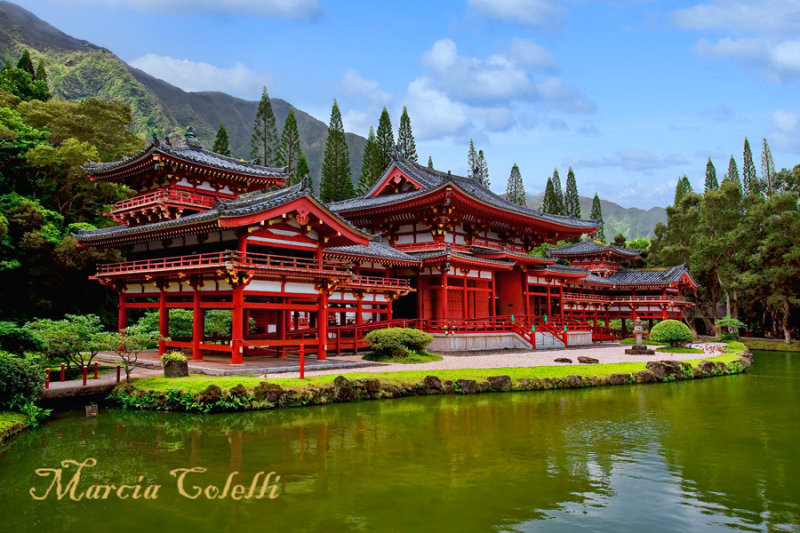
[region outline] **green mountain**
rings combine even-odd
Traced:
[[[653,237],[655,227],[659,221],[666,224],[667,218],[665,207],[654,207],[648,210],[636,208],[625,208],[613,202],[601,199],[600,201],[604,220],[606,239],[613,240],[614,236],[620,233],[630,240],[641,237]],[[580,196],[581,211],[583,218],[588,218],[591,212],[592,198]],[[535,196],[528,196],[528,207],[541,208],[543,193]]]
[[[187,126],[192,125],[198,138],[209,148],[212,144],[219,124],[224,123],[228,133],[232,152],[236,157],[249,158],[252,126],[258,102],[240,99],[221,92],[188,92],[130,66],[106,49],[69,36],[26,10],[12,3],[0,1],[0,60],[16,62],[24,49],[28,49],[35,63],[41,58],[45,61],[51,93],[56,97],[71,100],[93,97],[119,100],[131,104],[134,131],[149,138],[152,134],[182,136]],[[295,107],[295,114],[301,139],[301,147],[307,158],[317,191],[328,125]],[[358,181],[366,139],[348,132],[346,137],[351,159],[351,169],[354,182]],[[292,104],[273,97],[271,101],[279,132]]]

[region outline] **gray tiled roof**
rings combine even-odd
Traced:
[[[409,252],[409,254],[419,260],[422,260],[448,256],[476,262],[504,266],[513,266],[513,263],[506,261],[480,257],[453,251],[448,247],[444,249],[439,250],[420,252]]]
[[[579,255],[585,255],[609,252],[613,252],[624,256],[635,257],[639,255],[639,251],[617,246],[599,244],[592,240],[584,240],[577,243],[567,245],[556,248],[547,249],[548,254],[554,256]]]
[[[501,209],[570,227],[590,230],[599,226],[597,221],[580,219],[570,216],[551,215],[513,203],[499,196],[488,189],[474,179],[437,171],[407,160],[395,160],[394,164],[402,171],[419,183],[424,188],[414,191],[373,197],[369,197],[376,187],[361,197],[330,204],[330,208],[337,212],[343,212],[392,204],[423,195],[448,183],[453,184],[469,195],[480,201]]]
[[[607,277],[602,277],[592,274],[583,281],[595,284],[606,285],[628,286],[643,285],[669,285],[678,281],[685,275],[689,273],[688,268],[684,265],[680,265],[661,269],[639,269],[621,270]]]
[[[323,251],[327,255],[340,255],[355,256],[413,263],[420,263],[419,259],[393,248],[383,241],[373,239],[367,246],[359,245],[355,245],[327,248]]]
[[[589,275],[588,270],[584,269],[586,268],[575,267],[564,265],[553,264],[551,265],[545,265],[542,269],[533,270],[532,273],[536,273],[538,271],[547,271],[556,273],[571,274],[580,274]]]
[[[504,254],[515,257],[538,260],[544,262],[550,262],[555,263],[555,260],[541,257],[534,256],[520,252],[509,250],[500,250],[479,246],[472,246],[471,251],[476,254],[484,254],[488,255],[497,254]]]
[[[234,173],[257,177],[285,177],[287,173],[287,167],[274,168],[257,165],[248,162],[214,153],[204,149],[196,142],[183,142],[175,146],[170,146],[163,143],[150,141],[142,151],[132,156],[124,158],[118,161],[106,163],[98,163],[90,162],[90,166],[82,169],[88,174],[100,174],[123,166],[128,162],[149,157],[154,153],[161,153],[187,162]],[[102,180],[102,175],[97,177]]]

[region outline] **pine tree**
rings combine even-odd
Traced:
[[[601,203],[597,193],[595,193],[592,204],[592,207],[590,217],[591,219],[599,221],[599,225],[597,230],[596,237],[601,240],[605,242],[604,225]]]
[[[478,163],[478,155],[475,149],[474,144],[472,139],[470,139],[468,154],[468,171],[467,176],[471,178],[476,178],[479,172]]]
[[[716,190],[720,187],[716,175],[716,170],[714,164],[709,156],[706,167],[705,176],[705,182],[704,191],[707,192],[711,190]]]
[[[218,154],[226,156],[231,156],[229,145],[229,139],[225,127],[223,123],[221,123],[218,129],[213,146],[212,151]]]
[[[745,137],[743,156],[742,182],[743,192],[746,196],[751,195],[758,194],[759,190],[756,173],[751,150],[748,139]]]
[[[349,154],[340,112],[338,105],[334,98],[324,153],[320,184],[320,199],[324,202],[332,202],[344,200],[354,197],[355,193],[351,178]]]
[[[381,156],[374,129],[370,127],[364,152],[361,173],[357,190],[358,194],[362,195],[369,191],[382,175],[382,165]]]
[[[677,207],[682,199],[688,194],[693,192],[690,181],[686,175],[683,175],[678,181],[676,187],[673,205]]]
[[[729,163],[728,170],[725,175],[723,181],[732,181],[737,183],[741,187],[740,177],[737,164],[733,155],[732,154]]]
[[[427,167],[430,169],[434,169],[434,166],[433,161],[431,156],[429,154],[429,157]]]
[[[33,63],[28,50],[26,48],[23,53],[18,62],[16,68],[23,70],[29,73],[33,78],[35,75],[35,71]]]
[[[564,199],[564,214],[573,216],[577,218],[581,218],[581,210],[579,200],[579,196],[575,176],[571,167],[569,167],[566,185],[566,191]]]
[[[555,198],[554,187],[553,182],[551,177],[548,177],[542,204],[541,209],[542,213],[553,214],[558,214],[553,211],[556,209],[555,203]]]
[[[298,162],[301,150],[300,147],[300,139],[296,119],[292,108],[290,108],[286,119],[284,125],[279,144],[277,145],[276,165],[280,167],[286,166],[288,173],[293,174]]]
[[[47,82],[47,75],[43,59],[40,59],[38,62],[34,77],[34,80],[39,81]]]
[[[313,181],[310,176],[310,170],[305,156],[300,150],[296,168],[294,172],[293,180],[293,184],[300,183],[304,178],[308,178],[308,185],[311,192],[313,195]]]
[[[507,183],[506,196],[507,200],[521,206],[526,206],[526,194],[522,177],[518,166],[515,161],[512,167]]]
[[[383,107],[381,114],[379,118],[378,127],[376,133],[376,140],[380,157],[381,167],[381,174],[388,168],[392,160],[392,151],[394,147],[394,137],[390,117],[386,107]]]
[[[278,138],[276,123],[269,96],[265,85],[262,90],[262,95],[258,105],[251,138],[251,143],[252,147],[251,156],[257,160],[257,163],[267,166],[271,165],[274,161],[276,153],[276,145]]]
[[[553,211],[550,213],[561,215],[565,214],[564,197],[559,174],[559,173],[556,167],[552,176],[553,190]]]
[[[479,150],[477,162],[478,174],[476,177],[481,184],[488,189],[490,186],[489,174],[488,167],[483,150]]]
[[[418,161],[415,142],[411,127],[410,119],[406,108],[404,105],[401,117],[398,132],[398,144],[402,154],[405,159],[416,162]]]
[[[766,138],[763,138],[762,147],[762,163],[761,161],[762,172],[763,188],[767,196],[770,197],[775,190],[775,167],[771,152]]]

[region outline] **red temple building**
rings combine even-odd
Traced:
[[[374,187],[361,197],[325,205],[312,195],[304,182],[289,187],[286,169],[262,167],[203,150],[191,132],[176,146],[153,140],[141,153],[114,163],[92,164],[85,170],[92,180],[125,184],[137,192],[132,198],[115,204],[108,215],[121,225],[76,233],[80,246],[122,249],[127,262],[100,265],[95,278],[119,294],[119,329],[126,328],[132,310],[159,310],[159,332],[168,338],[170,309],[189,309],[194,314],[192,338],[165,340],[159,348],[191,351],[192,359],[201,360],[206,353],[228,353],[232,364],[240,364],[247,355],[288,356],[303,348],[321,360],[329,353],[362,349],[364,335],[372,329],[406,325],[434,333],[433,349],[448,350],[583,345],[610,335],[598,324],[614,318],[677,318],[688,303],[679,293],[695,286],[684,266],[663,270],[630,270],[619,267],[638,253],[585,241],[550,251],[551,257],[534,257],[528,253],[542,243],[574,238],[597,231],[595,221],[545,214],[506,201],[475,180],[429,169],[397,156]],[[207,338],[204,332],[205,313],[211,309],[231,312],[231,333],[225,338]],[[568,259],[572,266],[557,265],[557,259]]]

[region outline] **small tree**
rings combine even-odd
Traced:
[[[433,157],[429,155],[427,166],[430,169],[434,169],[434,164],[432,158]]]
[[[573,216],[577,218],[581,218],[581,211],[577,186],[574,171],[569,166],[566,184],[566,191],[564,197],[564,214]]]
[[[599,225],[597,230],[596,237],[602,241],[606,240],[605,239],[604,228],[604,224],[601,205],[599,197],[597,193],[595,193],[592,204],[592,207],[590,217],[591,219],[599,221]]]
[[[613,242],[613,246],[625,247],[626,243],[626,239],[625,236],[620,233],[619,233],[614,237]]]
[[[412,132],[410,119],[405,105],[402,112],[398,132],[398,142],[403,158],[416,162],[418,160],[418,156],[416,150],[415,140]]]
[[[650,339],[657,342],[666,342],[673,346],[678,346],[692,340],[692,333],[688,326],[682,322],[677,320],[669,319],[658,323],[650,330]]]
[[[49,359],[62,359],[66,362],[68,367],[87,365],[91,364],[95,356],[101,351],[114,349],[114,342],[103,329],[100,318],[94,314],[84,315],[76,315],[66,314],[64,320],[38,319],[26,324],[25,328],[32,332],[42,342],[42,350]]]
[[[123,363],[123,367],[126,375],[126,381],[130,383],[130,374],[137,364],[139,354],[145,350],[157,348],[159,342],[162,338],[157,331],[150,331],[137,324],[124,329],[116,335],[116,340],[118,345],[117,352]]]
[[[739,320],[735,318],[728,316],[719,319],[716,324],[719,329],[724,327],[728,330],[727,334],[723,334],[723,340],[734,340],[738,339],[738,332],[739,328],[744,328],[745,324]]]
[[[218,129],[215,139],[212,151],[221,155],[227,156],[231,156],[231,152],[229,146],[229,140],[227,132],[223,123],[221,123]]]

